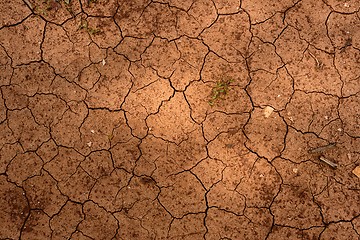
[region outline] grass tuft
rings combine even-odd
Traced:
[[[230,89],[230,85],[233,80],[231,79],[227,80],[223,80],[216,82],[216,83],[212,90],[209,101],[208,102],[210,106],[214,106],[215,103],[221,99],[223,99]]]
[[[81,18],[81,22],[80,25],[78,29],[80,30],[84,29],[91,35],[95,35],[101,33],[101,30],[99,29],[94,28],[90,27],[87,21],[88,20],[82,19]]]

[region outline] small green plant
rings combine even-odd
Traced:
[[[101,32],[101,30],[94,28],[89,27],[87,30],[89,34],[94,35],[95,35]]]
[[[38,14],[42,16],[48,16],[47,8],[48,9],[46,6],[45,8],[40,6],[35,6],[34,9],[34,11]]]
[[[66,10],[71,14],[71,16],[75,18],[76,15],[75,14],[73,9],[72,8],[71,0],[64,0]]]
[[[234,81],[231,79],[228,80],[223,80],[216,82],[216,84],[212,89],[210,99],[208,102],[210,106],[213,106],[218,100],[223,98],[228,92],[230,89],[230,83]]]
[[[80,30],[84,29],[91,35],[95,35],[101,32],[101,30],[95,28],[89,27],[87,20],[83,19],[81,19],[81,21],[80,25],[78,29]]]
[[[30,0],[25,0],[28,5],[32,8],[33,8],[36,13],[43,16],[48,16],[51,11],[57,11],[62,8],[65,7],[66,10],[74,17],[75,17],[75,15],[71,6],[71,0],[39,0],[39,1],[35,7],[32,7],[32,4],[28,1]]]

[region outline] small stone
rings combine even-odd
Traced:
[[[298,173],[298,169],[297,168],[293,168],[293,171],[296,175]]]
[[[268,106],[264,108],[264,112],[265,118],[267,118],[271,115],[274,110],[275,109],[269,106]]]
[[[354,175],[355,174],[359,179],[360,177],[360,166],[358,166],[352,171]]]
[[[344,3],[344,7],[348,7],[346,8],[350,7],[349,3]]]
[[[102,60],[102,65],[104,66],[106,63],[105,59]]]
[[[88,142],[87,145],[89,147],[93,146],[92,145],[92,142]]]
[[[94,134],[95,132],[95,130],[91,130],[90,132]]]

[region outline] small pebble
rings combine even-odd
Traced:
[[[269,106],[266,106],[264,109],[264,114],[265,118],[267,118],[271,115],[274,110],[275,109]]]
[[[358,166],[352,171],[354,175],[356,175],[359,179],[360,177],[360,166]]]

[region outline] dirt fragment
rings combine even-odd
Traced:
[[[351,172],[354,174],[360,179],[360,166],[358,166]]]
[[[271,115],[274,110],[275,109],[269,106],[266,106],[264,109],[264,114],[265,118],[267,118]]]

